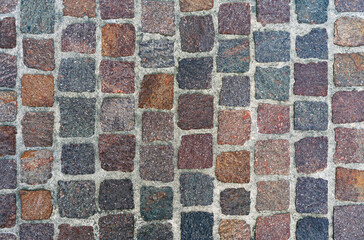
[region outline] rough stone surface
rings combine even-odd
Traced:
[[[328,107],[327,103],[323,102],[298,101],[296,101],[294,105],[294,130],[311,130],[320,131],[327,130],[328,126]]]
[[[163,187],[159,188],[155,187],[150,187],[142,186],[140,192],[140,212],[143,219],[147,221],[156,220],[172,219],[173,215],[173,192],[171,187]]]
[[[241,76],[229,76],[231,77],[226,77],[222,78],[222,85],[220,95],[220,100],[219,104],[222,105],[226,106],[245,107],[249,106],[250,102],[250,81],[249,77]]]
[[[0,233],[0,240],[14,240],[18,239],[15,237],[17,236],[11,233]]]
[[[63,15],[65,16],[69,16],[81,18],[85,16],[89,16],[87,17],[92,18],[96,17],[96,0],[63,0],[63,7],[64,5],[63,11]]]
[[[335,128],[335,132],[336,148],[334,158],[335,163],[364,163],[364,129],[339,128]]]
[[[328,39],[328,35],[326,29],[322,28],[313,28],[310,32],[305,35],[301,36],[298,35],[296,38],[296,48],[297,56],[304,59],[313,58],[324,59],[328,59],[328,47],[327,43]]]
[[[339,12],[364,12],[364,2],[360,0],[335,0],[335,2],[336,10]]]
[[[282,31],[265,31],[263,32],[254,32],[255,50],[255,56],[257,62],[285,62],[290,60],[290,33]]]
[[[244,220],[226,219],[222,219],[221,221],[220,219],[219,230],[220,240],[250,240],[250,235],[251,237],[250,231],[250,227]]]
[[[329,4],[329,0],[296,0],[296,11],[298,23],[320,24],[326,23],[327,19],[327,9]]]
[[[101,80],[101,91],[104,93],[120,93],[129,94],[135,92],[135,72],[134,74],[135,62],[110,61],[112,60],[102,60],[100,64],[100,68],[99,68]]]
[[[15,91],[0,91],[0,122],[11,122],[16,120],[17,110],[17,95]]]
[[[300,213],[307,213],[326,214],[328,211],[328,181],[323,179],[319,179],[308,177],[300,177],[297,179],[296,190],[296,211]]]
[[[293,91],[295,95],[312,96],[326,96],[328,88],[328,67],[327,62],[320,62],[316,63],[311,63],[305,64],[295,63],[294,68],[294,77],[295,81]]]
[[[332,98],[332,119],[333,123],[338,124],[347,123],[360,122],[364,121],[364,107],[363,109],[364,101],[364,91],[339,91],[334,94]]]
[[[11,17],[7,17],[0,20],[0,48],[9,49],[15,48],[16,46],[16,35],[17,37],[16,30],[16,23],[15,18]]]
[[[87,143],[83,143],[81,144],[66,144],[62,146],[61,161],[61,167],[62,173],[72,175],[78,175],[91,174],[95,173],[95,150],[93,144]]]
[[[336,199],[343,201],[362,202],[364,202],[364,195],[363,186],[364,172],[363,170],[349,169],[341,167],[337,167],[339,168],[336,168]]]
[[[241,73],[249,71],[250,60],[249,41],[248,39],[231,39],[227,40],[219,40],[219,48],[216,61],[217,67],[217,72],[236,73]]]
[[[257,185],[256,210],[260,211],[277,211],[288,210],[290,201],[290,186],[289,181],[283,180],[278,181],[274,181],[258,182]]]
[[[158,112],[151,112],[143,112],[142,117],[142,138],[143,142],[165,141],[169,141],[174,139],[174,116],[172,113]]]
[[[213,7],[214,3],[214,0],[179,0],[180,2],[180,8],[181,12],[187,12],[198,11],[209,10]]]
[[[364,53],[353,53],[349,54],[343,53],[339,53],[334,55],[335,60],[334,61],[334,80],[335,86],[340,87],[360,86],[364,86]]]
[[[40,240],[52,240],[54,235],[54,225],[50,223],[39,223],[35,224],[21,224],[20,226],[19,235],[21,240],[31,240],[35,239]]]
[[[259,133],[268,134],[283,134],[289,132],[290,126],[290,110],[289,106],[280,105],[266,104],[263,103],[258,105],[258,109],[257,112],[258,116],[257,120],[258,130]]]
[[[290,239],[290,215],[288,214],[275,214],[277,215],[259,217],[257,218],[255,232],[255,239],[258,240],[274,240],[278,239],[282,240],[286,240]]]
[[[324,170],[327,166],[328,150],[328,138],[324,136],[322,137],[307,137],[302,139],[295,143],[295,160],[297,172],[309,174]]]
[[[53,133],[54,117],[53,112],[27,112],[24,116],[22,120],[22,133],[24,145],[27,147],[51,147],[53,144]]]
[[[16,151],[16,137],[17,131],[15,127],[11,126],[0,126],[0,157],[2,157],[6,155],[15,155]]]
[[[17,58],[14,56],[4,53],[0,53],[0,87],[14,88],[16,84],[17,70],[17,66],[16,61],[17,63]]]
[[[224,3],[220,5],[219,10],[218,17],[219,33],[222,34],[245,35],[250,35],[250,25],[251,27],[250,20],[251,20],[250,13],[250,3]]]
[[[334,43],[335,44],[341,46],[355,47],[364,45],[364,31],[363,27],[364,23],[364,19],[363,18],[353,17],[340,17],[340,18],[336,20],[335,24]]]
[[[310,239],[325,240],[329,239],[329,235],[328,230],[329,226],[329,222],[327,218],[326,218],[305,217],[297,221],[296,239],[299,240],[306,240]]]
[[[203,58],[189,58],[183,59],[179,61],[177,77],[179,88],[184,89],[206,89],[211,88],[211,82],[213,63],[213,58],[209,57]]]
[[[0,177],[1,175],[0,182],[0,190],[5,189],[15,189],[17,186],[17,165],[15,160],[9,159],[0,159]]]
[[[54,77],[51,75],[38,75],[24,74],[21,80],[21,85],[22,85],[21,89],[22,103],[23,106],[36,107],[52,107],[54,102]]]
[[[129,239],[133,239],[134,235],[134,216],[131,214],[117,214],[115,215],[109,215],[101,217],[99,219],[98,224],[99,222],[100,239],[107,240],[118,239],[125,240]]]
[[[24,63],[27,67],[41,70],[46,71],[51,71],[55,69],[55,60],[54,53],[55,55],[54,43],[54,39],[39,39],[25,38],[22,43],[23,45],[23,51]]]
[[[96,49],[96,26],[94,23],[89,22],[85,23],[77,23],[69,25],[62,31],[62,38],[61,47],[63,52],[75,52],[80,53],[91,54],[95,53]]]
[[[249,215],[250,209],[250,192],[245,190],[244,188],[227,188],[220,193],[220,200],[221,212],[226,215]]]
[[[342,240],[360,239],[364,235],[364,230],[362,222],[364,221],[364,205],[349,205],[345,206],[334,206],[334,233],[335,239]]]
[[[22,154],[20,161],[20,181],[30,185],[43,184],[47,183],[49,179],[51,179],[52,175],[53,161],[53,153],[48,150],[35,150],[31,151],[27,151]]]
[[[21,208],[21,218],[24,220],[40,220],[49,219],[52,213],[53,209],[52,201],[51,192],[47,190],[36,190],[32,191],[20,190]]]
[[[235,152],[223,152],[217,156],[216,161],[216,166],[215,170],[216,178],[220,181],[226,183],[249,183],[250,179],[250,152],[246,151],[237,151]]]
[[[94,231],[92,226],[72,226],[68,224],[62,224],[58,226],[59,230],[58,240],[70,240],[74,239],[81,240],[94,240]]]
[[[180,228],[181,234],[181,240],[188,240],[192,239],[199,240],[213,240],[213,230],[214,218],[212,213],[197,211],[193,211],[191,212],[182,212],[181,215],[181,224]]]
[[[11,228],[15,226],[16,222],[16,213],[17,209],[16,204],[16,195],[11,193],[12,194],[1,194],[0,197],[0,229],[3,228]]]
[[[144,225],[138,229],[137,238],[139,240],[161,240],[159,239],[168,240],[173,240],[172,224],[168,223],[164,224],[160,223],[151,223],[153,224],[148,224]]]
[[[269,23],[285,23],[290,21],[290,5],[289,7],[290,0],[278,0],[274,1],[268,0],[257,0],[257,21],[263,23],[261,24],[265,25]]]
[[[125,179],[117,180],[111,179],[113,180],[105,180],[100,184],[99,197],[99,205],[100,209],[105,210],[119,210],[132,209],[134,208],[133,191],[133,185],[130,179]]]
[[[212,204],[213,200],[213,194],[214,186],[213,181],[214,179],[208,175],[203,174],[199,173],[182,173],[180,177],[180,184],[181,204],[184,206],[207,206]]]
[[[54,33],[54,29],[56,17],[55,10],[55,0],[21,0],[20,13],[21,17],[20,26],[20,30],[22,33],[35,34],[49,34]]]
[[[0,14],[10,13],[14,11],[15,11],[17,3],[17,0],[8,0],[6,1],[2,1],[0,4]]]
[[[109,19],[128,18],[133,18],[134,16],[134,1],[132,0],[100,0],[100,13],[101,19]]]
[[[141,42],[139,44],[139,55],[141,59],[141,66],[145,68],[159,68],[174,67],[174,42],[169,40],[164,39],[162,40],[153,40]]]
[[[239,145],[244,145],[246,141],[250,140],[251,124],[251,118],[250,111],[246,110],[223,110],[219,112],[218,120],[219,122],[217,138],[218,138],[218,144]]]
[[[134,54],[135,48],[135,41],[136,37],[135,32],[135,27],[131,24],[127,23],[123,24],[116,24],[107,24],[102,27],[102,55],[110,57],[121,57],[130,56]]]

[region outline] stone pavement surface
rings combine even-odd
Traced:
[[[90,240],[155,239],[162,240],[255,239],[259,240],[308,239],[364,240],[364,0],[0,0],[0,240],[45,240]]]

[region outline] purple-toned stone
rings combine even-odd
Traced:
[[[67,26],[62,32],[62,52],[73,52],[91,54],[95,53],[96,49],[96,25],[93,23],[76,23]]]
[[[0,189],[15,189],[17,185],[17,168],[16,161],[12,159],[0,159],[0,177],[1,175],[0,182]]]
[[[328,137],[308,137],[302,139],[295,143],[295,159],[297,171],[300,173],[304,173],[308,174],[317,172],[322,171],[327,167],[328,147]]]
[[[14,88],[16,84],[17,70],[17,61],[16,57],[8,54],[2,53],[0,53],[0,87]]]
[[[15,18],[13,17],[7,17],[0,20],[0,48],[11,49],[16,47],[16,25]]]

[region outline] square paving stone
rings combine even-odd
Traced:
[[[216,60],[217,64],[217,72],[234,73],[241,73],[249,71],[250,60],[249,41],[248,39],[234,39],[230,40],[219,40],[219,48]]]
[[[364,205],[349,205],[345,206],[334,206],[334,233],[335,239],[342,240],[360,239],[363,236],[364,232],[363,224],[364,220]]]
[[[328,59],[328,35],[326,29],[322,28],[313,28],[310,32],[305,35],[301,36],[296,36],[296,48],[297,56],[304,59],[313,58],[324,59]]]
[[[254,32],[255,49],[256,59],[257,62],[286,62],[290,60],[290,33],[282,31],[265,31],[263,32]]]
[[[21,90],[22,104],[23,106],[38,107],[52,107],[54,102],[54,77],[51,75],[38,75],[24,74],[21,80]]]
[[[275,214],[277,215],[259,217],[257,218],[255,232],[255,239],[258,240],[274,240],[278,239],[282,240],[286,240],[290,239],[290,214]]]
[[[101,19],[110,19],[129,18],[133,18],[134,16],[134,1],[132,0],[100,0],[100,13]]]
[[[209,175],[198,173],[182,173],[180,177],[180,184],[181,204],[184,206],[207,206],[212,204],[213,200],[213,194],[214,186],[213,182],[214,178],[210,177]]]
[[[91,174],[95,173],[95,152],[93,144],[87,143],[81,144],[66,144],[62,146],[61,161],[62,173],[72,175],[78,175]]]
[[[16,136],[17,132],[16,127],[12,126],[0,126],[0,157],[2,157],[6,155],[15,155],[16,153]]]
[[[213,7],[214,3],[214,0],[179,0],[180,2],[180,8],[181,12],[187,12],[198,11],[209,10]]]
[[[153,181],[170,182],[174,180],[174,147],[167,145],[158,145],[156,146],[140,146],[140,164],[139,169],[140,177],[144,180]]]
[[[339,53],[334,55],[334,82],[336,87],[364,86],[364,68],[361,66],[364,66],[364,53],[353,53],[349,54],[343,53]],[[362,6],[364,7],[364,2]],[[363,10],[364,13],[364,8]]]
[[[100,120],[101,128],[104,132],[119,131],[128,131],[134,129],[134,113],[135,107],[134,109],[135,102],[133,97],[125,97],[123,98],[105,98],[102,103],[100,116]]]
[[[96,27],[95,23],[89,22],[84,23],[76,23],[68,25],[62,32],[62,39],[61,44],[62,52],[73,52],[80,53],[91,54],[95,53],[96,49]]]
[[[15,160],[11,159],[0,159],[0,177],[1,175],[0,182],[0,189],[15,189],[17,185],[17,165]]]
[[[140,211],[141,215],[145,221],[159,220],[172,219],[173,215],[173,191],[171,187],[163,187],[159,188],[150,186],[142,186],[140,192]]]
[[[174,117],[173,113],[157,112],[143,112],[142,117],[142,138],[143,142],[165,141],[169,141],[174,139],[174,120],[173,122]]]
[[[297,240],[311,240],[309,239],[325,240],[329,239],[328,229],[329,227],[329,222],[327,218],[326,218],[304,217],[297,222],[296,237]]]
[[[199,240],[213,240],[213,232],[214,218],[213,213],[203,212],[198,212],[192,211],[194,212],[182,212],[181,215],[181,224],[180,228],[181,234],[181,240],[192,240],[190,239]]]
[[[52,39],[39,39],[25,38],[22,43],[23,45],[23,49],[24,65],[30,68],[37,69],[45,71],[51,71],[55,69],[55,60],[54,53],[55,55],[54,40]]]
[[[148,224],[144,225],[138,229],[137,238],[139,240],[173,240],[172,224],[168,223],[165,224],[161,223],[151,223],[153,224]]]
[[[220,5],[219,10],[218,17],[219,33],[222,34],[245,35],[250,35],[250,19],[251,21],[250,12],[250,3],[224,3]]]
[[[124,240],[133,239],[134,235],[134,216],[131,214],[117,214],[115,215],[109,215],[101,217],[100,217],[98,222],[100,234],[100,239],[105,240],[113,240],[117,239]]]
[[[214,42],[215,32],[212,17],[211,15],[207,15],[203,16],[190,16],[182,17],[180,21],[179,27],[181,40],[181,47],[182,51],[191,53],[198,52],[210,52],[214,46]]]
[[[123,24],[117,24],[111,23],[113,24],[107,24],[102,27],[102,56],[115,57],[120,57],[133,56],[135,49],[135,42],[136,38],[135,27],[131,24],[127,23]]]
[[[316,63],[310,63],[306,64],[294,63],[294,75],[295,81],[293,91],[295,95],[312,96],[326,96],[328,88],[328,67],[327,62],[320,62]]]
[[[220,239],[223,240],[251,240],[250,227],[244,220],[226,219],[221,219],[220,222],[219,227],[219,231]]]
[[[16,202],[16,195],[14,194],[1,194],[0,197],[0,229],[3,228],[11,228],[15,226],[16,224],[16,209],[17,211]]]
[[[220,202],[221,210],[222,214],[229,215],[249,215],[250,209],[250,192],[245,190],[244,188],[227,188],[220,193]]]
[[[7,17],[0,20],[0,48],[9,49],[15,48],[16,46],[16,22],[15,18],[11,17]]]
[[[141,27],[141,32],[154,33],[158,33],[164,35],[173,36],[175,33],[175,20],[174,1],[166,0],[159,1],[149,0],[143,0],[142,3]]]
[[[302,173],[308,174],[317,172],[322,171],[327,167],[328,149],[328,138],[323,136],[324,137],[307,137],[302,139],[295,143],[295,160],[297,172]]]
[[[9,0],[5,1],[2,1],[0,4],[0,12],[1,14],[10,13],[14,11],[15,11],[17,3],[17,0]]]
[[[60,64],[57,82],[58,90],[65,92],[94,92],[96,83],[95,66],[95,60],[91,58],[68,58],[66,59],[62,59]]]
[[[363,122],[364,120],[364,91],[357,91],[340,91],[335,93],[332,98],[332,119],[333,123],[338,124],[346,123]]]
[[[125,94],[134,93],[135,89],[135,71],[134,73],[135,63],[133,62],[113,61],[109,60],[102,60],[100,64],[100,68],[99,68],[101,80],[101,91],[104,93],[123,93]]]
[[[338,164],[339,163],[364,163],[364,144],[363,146],[364,138],[364,129],[339,128],[335,128],[336,150],[334,156],[334,162]]]
[[[20,28],[21,33],[35,34],[49,34],[54,33],[55,17],[56,19],[55,8],[55,0],[21,0],[20,13],[21,17]]]
[[[250,140],[251,126],[251,116],[250,111],[246,110],[223,110],[219,112],[218,120],[219,122],[217,137],[218,139],[218,144],[223,145],[223,144],[234,145],[244,145],[246,141]]]
[[[0,87],[14,88],[16,84],[17,70],[17,58],[14,56],[4,53],[0,53]]]
[[[27,151],[22,154],[20,161],[20,181],[29,185],[44,184],[48,182],[48,180],[52,178],[53,159],[53,154],[51,151],[42,149],[44,150],[39,150]]]
[[[59,231],[58,240],[69,240],[73,239],[86,240],[94,240],[94,234],[93,227],[91,226],[72,226],[68,224],[62,224],[58,226]]]
[[[355,17],[351,17],[343,16],[345,17],[341,17],[335,21],[334,42],[335,45],[351,47],[355,47],[362,46],[364,45],[364,34],[362,28],[362,27],[364,23],[364,19],[363,18]]]
[[[96,213],[95,192],[95,185],[94,181],[58,181],[58,207],[59,213],[61,217],[74,218],[88,218]]]
[[[273,181],[257,182],[257,186],[256,209],[259,211],[279,211],[288,210],[290,201],[290,186],[289,181],[283,180],[278,181]]]
[[[245,107],[249,106],[250,102],[250,81],[249,77],[243,76],[228,76],[230,77],[226,77],[222,78],[222,85],[220,95],[220,100],[219,104],[222,105],[226,106]]]
[[[307,213],[326,214],[328,211],[328,181],[323,179],[319,179],[308,177],[300,177],[297,179],[296,190],[296,211],[300,213]]]
[[[328,107],[327,103],[323,102],[298,101],[296,101],[294,105],[294,130],[311,130],[320,131],[327,130],[328,124]]]
[[[211,88],[211,83],[213,63],[213,58],[209,57],[203,58],[188,58],[180,60],[179,63],[177,77],[179,88],[184,89],[207,89]]]
[[[59,131],[61,137],[90,137],[94,134],[95,122],[95,110],[96,98],[73,98],[59,97],[60,115],[60,127]]]
[[[99,205],[100,209],[105,210],[119,210],[132,209],[134,208],[133,191],[133,185],[130,179],[125,179],[117,180],[111,179],[109,180],[105,180],[100,184],[99,201]]]
[[[290,106],[279,105],[267,104],[262,103],[258,105],[257,115],[258,114],[257,124],[259,133],[268,134],[283,134],[289,132],[290,126]]]
[[[22,134],[24,145],[27,147],[51,147],[53,144],[53,136],[54,120],[54,116],[53,112],[27,112],[24,116],[22,120]]]
[[[35,240],[33,239],[42,240],[52,240],[54,236],[54,225],[50,223],[39,223],[35,224],[21,224],[20,226],[19,235],[21,240]]]
[[[285,23],[290,21],[290,0],[278,0],[274,1],[268,0],[257,0],[257,21],[262,23],[264,25],[271,23]]]
[[[0,122],[11,122],[16,120],[17,110],[17,95],[15,91],[0,91]]]
[[[134,165],[133,161],[135,156],[135,151],[136,139],[134,135],[127,135],[115,134],[109,135],[103,134],[99,136],[98,148],[99,146],[99,157],[101,164],[101,168],[107,171],[113,171],[132,172],[134,169]]]
[[[274,67],[265,68],[257,67],[254,75],[256,92],[255,95],[256,99],[270,99],[280,101],[289,101],[290,75],[290,66],[286,66],[281,68],[272,68]]]
[[[364,2],[360,0],[335,0],[335,2],[336,10],[339,12],[364,12]]]
[[[174,42],[166,39],[160,40],[153,40],[141,42],[139,44],[139,55],[141,59],[141,66],[144,68],[165,68],[174,66]]]
[[[335,186],[336,193],[335,195],[337,200],[345,201],[360,202],[364,202],[364,192],[362,191],[364,175],[364,170],[349,169],[341,167],[337,167],[339,168],[336,168],[336,188]]]
[[[64,5],[63,12],[63,16],[69,16],[81,18],[85,16],[89,16],[87,17],[92,18],[96,17],[96,0],[63,0],[63,7]]]
[[[298,23],[320,24],[322,24],[326,22],[328,17],[327,14],[327,10],[329,2],[329,0],[318,0],[314,1],[308,0],[296,0],[296,9],[297,19]]]
[[[177,123],[178,127],[184,130],[197,129],[206,129],[213,128],[213,119],[214,109],[213,100],[213,96],[201,94],[197,93],[198,94],[184,94],[179,97],[178,102],[178,121]]]
[[[20,190],[21,208],[21,218],[24,220],[44,220],[50,218],[53,211],[52,199],[51,192],[47,190],[34,190],[30,191],[24,190]]]
[[[223,152],[217,156],[216,161],[215,175],[218,180],[225,183],[249,183],[250,179],[250,151],[237,151],[235,152]]]
[[[0,233],[0,239],[3,240],[14,240],[18,239],[15,237],[17,236],[11,233]]]

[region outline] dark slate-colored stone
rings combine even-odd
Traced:
[[[160,223],[152,223],[154,224],[150,224],[144,225],[138,229],[137,238],[139,240],[173,240],[172,224],[168,223],[164,224]]]
[[[15,189],[17,184],[17,165],[15,160],[9,159],[0,159],[0,189]]]
[[[243,76],[230,76],[228,77],[224,77],[222,80],[222,84],[220,96],[220,105],[227,106],[244,107],[249,106],[250,102],[250,81],[249,77]]]
[[[256,72],[254,76],[255,81],[256,93],[255,95],[256,99],[270,99],[280,101],[286,101],[289,99],[290,77],[290,69],[289,65],[281,68],[271,68],[273,67],[265,68],[257,67]]]
[[[213,65],[213,58],[209,57],[203,58],[189,58],[183,59],[179,61],[179,65],[177,77],[178,85],[179,83],[179,88],[184,89],[206,89],[211,88],[211,76]]]
[[[58,181],[58,205],[59,213],[61,217],[75,218],[87,218],[95,214],[96,210],[95,197],[95,183],[92,181]]]
[[[217,64],[217,72],[234,73],[241,73],[249,71],[250,60],[249,39],[230,39],[228,40],[223,40],[219,41],[219,48],[217,58],[216,60]]]
[[[142,186],[140,194],[140,209],[141,215],[144,220],[148,221],[155,220],[172,219],[173,215],[173,191],[171,187],[164,187],[158,188],[150,186]]]
[[[0,48],[11,49],[16,47],[16,21],[14,17],[7,17],[0,20]]]
[[[60,64],[57,82],[58,90],[65,92],[94,92],[96,83],[95,66],[95,60],[91,58],[68,58],[66,59],[62,59]]]
[[[213,191],[214,189],[213,178],[208,175],[203,174],[199,173],[182,173],[180,177],[181,204],[184,206],[196,206],[200,205],[203,206],[211,205],[213,201]]]
[[[17,132],[16,127],[12,126],[0,126],[0,157],[4,156],[5,155],[15,155],[16,153],[16,136]]]
[[[134,236],[134,216],[131,214],[119,214],[115,215],[109,215],[102,217],[99,218],[99,223],[100,239],[105,240],[116,240],[114,239],[123,240],[132,240]]]
[[[21,0],[21,17],[20,30],[22,33],[35,34],[49,34],[54,33],[55,17],[55,0]]]
[[[256,62],[284,62],[290,60],[290,33],[282,31],[266,31],[264,32],[254,32],[255,49],[256,57]]]
[[[313,240],[311,239],[320,240],[327,240],[329,236],[328,233],[328,227],[329,223],[327,218],[322,218],[306,217],[302,219],[301,219],[297,222],[296,239],[299,240]]]
[[[329,2],[329,0],[296,0],[296,9],[297,19],[299,23],[320,24],[325,23],[327,20],[327,9]]]
[[[328,181],[323,179],[319,179],[308,177],[301,177],[297,179],[296,192],[296,211],[300,213],[309,213],[326,214],[328,211]]]
[[[222,213],[226,215],[249,215],[250,209],[250,192],[245,190],[244,188],[227,188],[220,193],[220,204]]]
[[[14,56],[5,53],[1,53],[0,56],[0,87],[14,88],[16,84],[17,70],[17,58]]]
[[[257,21],[262,23],[263,26],[267,24],[274,23],[285,23],[290,21],[290,0],[257,0],[256,13],[257,11]]]
[[[327,103],[323,102],[298,101],[294,105],[294,130],[314,130],[318,131],[323,130],[327,130],[328,124],[328,107]]]
[[[0,240],[14,240],[18,239],[15,237],[17,236],[11,233],[0,233]]]
[[[334,55],[334,82],[336,87],[364,86],[364,67],[357,67],[360,66],[364,66],[364,53],[357,52],[359,53],[338,53]],[[364,7],[364,0],[363,5]]]
[[[58,240],[95,240],[94,235],[93,227],[91,226],[72,226],[68,224],[62,224],[58,226],[59,230]]]
[[[89,22],[84,23],[77,23],[69,25],[62,32],[62,37],[61,46],[63,52],[72,52],[92,54],[96,52],[96,27],[95,23]]]
[[[16,202],[16,195],[14,194],[1,194],[0,197],[0,229],[3,228],[11,228],[15,226],[16,224],[16,209],[17,211]]]
[[[36,240],[34,239],[41,240],[52,240],[54,235],[54,225],[50,223],[41,223],[37,224],[21,224],[20,226],[19,235],[21,240]]]
[[[61,116],[60,123],[60,137],[89,137],[94,134],[95,122],[95,109],[96,99],[92,98],[72,98],[61,97],[59,100],[60,112]]]
[[[338,240],[352,240],[361,239],[364,235],[364,224],[363,226],[364,218],[364,205],[349,205],[345,206],[338,206],[334,207],[334,238]]]
[[[328,57],[328,48],[327,44],[328,36],[326,29],[322,28],[313,28],[308,34],[301,36],[297,36],[296,39],[296,50],[298,57],[306,59],[308,58],[312,58],[327,59]]]
[[[61,157],[62,169],[62,173],[66,174],[75,175],[91,174],[95,173],[95,152],[93,144],[67,144],[62,146],[62,153]]]
[[[325,169],[327,165],[328,149],[328,137],[308,137],[302,139],[295,143],[295,159],[296,167],[298,172],[307,174],[316,172],[321,171]]]
[[[192,240],[190,239],[199,240],[213,240],[213,236],[212,231],[214,220],[213,215],[212,213],[204,212],[182,212],[181,215],[181,228],[180,226],[181,234],[181,240]]]
[[[157,68],[174,67],[174,42],[166,39],[161,40],[152,40],[139,43],[139,55],[141,59],[141,66],[145,68]]]
[[[113,179],[109,180],[105,180],[100,184],[99,201],[99,205],[102,210],[117,210],[132,209],[134,208],[133,193],[133,185],[130,179],[126,179],[116,180]]]
[[[314,96],[326,96],[328,88],[328,66],[327,62],[320,62],[316,63],[311,63],[305,64],[295,63],[294,68],[294,77],[295,79],[293,91],[295,95]]]

